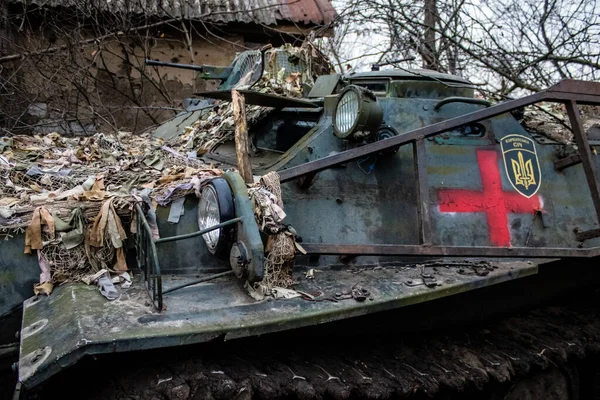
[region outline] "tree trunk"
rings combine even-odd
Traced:
[[[435,70],[439,70],[439,65],[436,47],[436,39],[435,30],[439,18],[437,10],[437,0],[424,0],[424,23],[423,42],[421,48],[421,55],[423,59],[423,68]]]

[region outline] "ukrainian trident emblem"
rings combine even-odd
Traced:
[[[506,173],[509,180],[514,189],[524,196],[528,198],[532,197],[539,189],[541,182],[541,172],[534,141],[524,136],[514,134],[506,136],[500,141]]]

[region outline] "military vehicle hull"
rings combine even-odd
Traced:
[[[235,243],[243,243],[248,256],[240,273],[229,260],[213,256],[200,237],[210,230],[198,231],[197,198],[188,198],[184,204],[185,212],[178,224],[167,224],[168,208],[157,209],[161,239],[155,239],[141,209],[137,210],[136,253],[139,269],[133,287],[109,304],[93,288],[77,284],[62,285],[50,296],[25,300],[20,341],[19,382],[30,389],[81,359],[84,355],[141,350],[262,335],[402,308],[535,275],[549,263],[596,259],[600,255],[599,238],[600,194],[595,143],[590,143],[581,125],[576,104],[600,104],[600,85],[569,80],[539,94],[490,106],[473,98],[467,83],[449,79],[412,79],[374,74],[349,78],[309,108],[283,106],[280,119],[295,122],[297,140],[286,141],[279,136],[292,131],[275,127],[256,132],[252,140],[264,152],[251,159],[256,175],[278,170],[287,223],[297,232],[298,252],[293,273],[294,291],[257,302],[244,287],[245,280],[259,282],[264,276],[265,237],[256,222],[245,183],[238,174],[229,172],[224,176],[235,203],[235,215],[224,223],[235,227]],[[377,84],[382,77],[389,84],[377,100],[384,118],[378,128],[392,134],[363,141],[341,140],[335,129],[339,92],[345,85]],[[565,103],[578,150],[565,157],[565,145],[525,130],[509,112],[544,100]],[[222,143],[206,154],[206,158],[232,165],[236,163],[232,143]],[[420,87],[419,96],[400,96],[411,84]]]

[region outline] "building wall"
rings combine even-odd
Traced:
[[[0,118],[5,130],[39,133],[57,131],[63,133],[80,135],[101,131],[121,130],[141,132],[169,118],[183,109],[183,100],[198,91],[215,89],[218,82],[197,80],[195,71],[170,68],[144,66],[145,57],[163,61],[193,64],[229,65],[236,53],[243,50],[244,38],[238,35],[229,35],[208,39],[197,36],[191,38],[191,52],[182,32],[155,31],[150,35],[123,36],[81,46],[71,42],[67,49],[46,55],[27,56],[20,60],[3,64],[2,79],[16,89],[9,105],[0,104],[0,113],[12,113]],[[35,50],[65,45],[66,40],[56,40],[50,32],[13,32],[14,42],[13,49],[23,48]]]

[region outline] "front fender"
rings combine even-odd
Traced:
[[[264,249],[258,226],[255,219],[254,213],[245,182],[239,174],[235,172],[226,172],[223,177],[229,185],[232,191],[234,199],[236,217],[241,217],[242,219],[237,225],[237,240],[243,242],[248,252],[249,263],[248,266],[248,281],[252,283],[262,281],[264,273]]]

